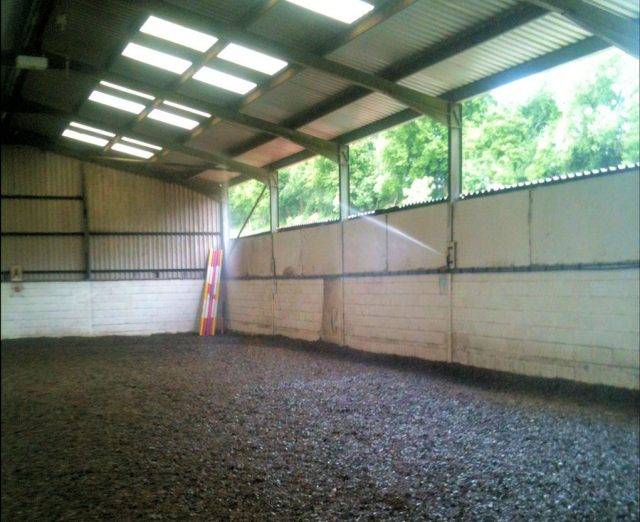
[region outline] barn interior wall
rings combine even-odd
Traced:
[[[219,245],[219,209],[216,201],[184,187],[26,147],[2,146],[2,271],[5,282],[11,266],[20,265],[24,273],[24,284],[2,283],[2,338],[42,335],[128,334],[185,331],[194,330],[208,248]]]
[[[453,235],[457,248],[457,271],[446,273],[446,249],[450,232],[449,207],[444,203],[294,230],[261,235],[239,239],[227,264],[229,328],[246,333],[275,334],[310,340],[321,339],[367,351],[390,353],[538,376],[553,377],[637,389],[639,380],[639,269],[639,176],[637,171],[457,201],[453,205]],[[271,271],[272,256],[275,262],[275,279]]]

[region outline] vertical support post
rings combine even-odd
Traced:
[[[221,237],[221,247],[224,253],[223,257],[223,261],[221,269],[220,294],[220,316],[219,325],[220,333],[224,335],[228,313],[228,309],[226,297],[227,291],[226,266],[231,262],[230,239],[230,229],[228,205],[228,187],[226,184],[222,187],[219,208],[219,218]]]
[[[456,267],[456,255],[457,251],[454,232],[454,217],[455,203],[460,199],[462,176],[462,116],[461,105],[451,103],[448,107],[448,128],[449,184],[449,207],[448,218],[449,240],[446,259],[448,275],[447,288],[449,309],[448,314],[449,323],[448,327],[447,358],[448,363],[453,362],[454,339],[453,326],[453,271]]]
[[[278,180],[277,174],[270,177],[269,181],[270,203],[270,217],[271,233],[275,233],[278,228],[279,213],[278,215]]]
[[[455,256],[456,252],[454,237],[454,209],[455,203],[459,200],[461,192],[462,174],[462,116],[460,104],[449,104],[448,117],[449,124],[448,129],[449,143],[448,147],[449,165],[449,215],[448,219],[449,231],[449,243],[447,259],[447,268],[451,269],[455,268],[456,262]]]
[[[339,189],[340,211],[340,220],[345,221],[349,216],[349,148],[347,144],[339,148]]]
[[[91,270],[90,233],[88,209],[88,195],[86,174],[84,162],[80,162],[81,189],[82,213],[83,241],[83,254],[85,273],[85,280],[91,280]]]
[[[222,247],[226,255],[230,246],[230,232],[229,211],[228,190],[228,186],[225,184],[222,188],[220,202],[220,222],[222,243]]]
[[[453,202],[459,199],[461,192],[462,162],[462,114],[460,103],[453,104],[452,102],[449,106],[448,114],[449,124],[449,192],[450,200]]]
[[[275,251],[274,242],[275,244],[274,236],[277,232],[279,219],[278,206],[278,176],[276,172],[274,175],[270,176],[269,181],[270,209],[270,220],[271,230],[270,234],[271,252],[271,274],[273,278],[272,281],[272,312],[271,316],[272,328],[272,335],[275,335],[276,331],[275,311],[277,288]]]
[[[341,269],[341,296],[340,300],[341,316],[341,345],[346,346],[346,322],[344,298],[345,290],[344,272],[345,270],[345,254],[344,223],[349,217],[350,209],[349,186],[349,149],[348,145],[339,146],[339,196],[340,212],[341,260],[340,271]]]

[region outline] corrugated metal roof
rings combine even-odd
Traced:
[[[412,56],[510,9],[517,4],[517,0],[417,0],[354,38],[328,55],[331,59],[368,72],[377,72],[403,62]],[[43,49],[99,66],[109,63],[112,70],[163,87],[170,86],[177,76],[118,57],[119,51],[146,15],[135,4],[116,0],[63,0],[58,2],[46,27],[43,42]],[[548,53],[585,38],[590,34],[557,14],[549,14],[405,78],[400,83],[428,94],[438,95]],[[352,84],[334,76],[305,68],[245,106],[242,112],[274,122],[305,120],[304,131],[325,138],[332,138],[403,110],[403,105],[380,94],[370,94],[313,121],[300,117],[343,94]],[[286,45],[309,50],[330,48],[332,43],[351,30],[349,26],[281,0],[268,10],[250,26],[250,31]],[[119,127],[131,121],[131,116],[83,102],[92,84],[61,73],[32,73],[27,74],[22,96],[67,112],[81,105],[80,114],[104,122],[106,126]],[[174,5],[202,16],[226,22],[239,22],[266,5],[262,0],[170,0]],[[243,150],[244,144],[253,142],[260,133],[226,123],[216,125],[193,138],[189,144],[205,150]],[[238,158],[254,165],[264,165],[299,151],[299,146],[280,138],[260,145]],[[241,106],[242,96],[210,87],[195,81],[187,81],[179,91],[198,99],[236,107]],[[587,0],[593,4],[625,16],[637,17],[639,8],[636,0]],[[58,131],[55,125],[32,118],[15,117],[12,124],[55,137]],[[147,121],[133,127],[167,138],[184,139],[188,133]],[[170,152],[158,158],[158,163],[180,163],[188,167],[202,164],[201,160]],[[382,0],[374,0],[375,5],[383,5]]]
[[[329,138],[334,138],[344,133],[376,121],[406,108],[404,105],[382,94],[375,93],[366,96],[360,100],[302,127],[302,130],[316,134],[323,134]]]
[[[516,0],[468,0],[464,2],[453,2],[445,0],[432,0],[428,2],[417,2],[378,26],[373,28],[356,39],[327,56],[341,63],[372,73],[375,73],[413,54],[457,33],[478,22],[487,19],[501,11],[516,4]]]
[[[640,3],[636,0],[584,0],[587,2],[596,6],[618,14],[632,18],[638,18],[640,14]]]
[[[589,33],[570,22],[558,14],[553,13],[504,34],[485,43],[425,69],[398,82],[402,85],[437,96],[449,90],[472,82],[540,56],[587,37]]]
[[[351,85],[347,81],[313,70],[307,69],[285,83],[273,89],[248,106],[243,112],[258,117],[272,121],[282,121],[325,100],[330,96],[338,93]]]

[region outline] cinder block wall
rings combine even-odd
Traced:
[[[149,280],[136,281],[27,282],[23,284],[1,283],[1,338],[84,335],[144,335],[158,333],[195,332],[203,283],[199,280]]]
[[[229,328],[242,332],[284,335],[302,339],[321,339],[362,350],[413,356],[537,376],[554,377],[639,389],[640,295],[639,266],[639,176],[637,171],[469,199],[454,203],[451,221],[447,203],[353,219],[341,224],[330,224],[277,232],[272,239],[269,234],[240,239],[227,263]],[[457,245],[457,269],[450,273],[444,271],[450,226]],[[275,278],[271,266],[272,255],[275,261]]]

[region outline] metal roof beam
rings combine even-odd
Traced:
[[[574,43],[542,56],[528,61],[508,69],[447,92],[442,95],[452,102],[458,102],[485,92],[500,86],[525,77],[608,48],[609,44],[597,37],[592,36]]]
[[[125,75],[113,73],[95,68],[87,64],[80,63],[76,61],[67,64],[63,56],[48,53],[51,63],[50,70],[56,68],[67,69],[90,78],[96,81],[105,80],[124,85],[147,93],[161,99],[174,101],[209,113],[224,120],[255,130],[267,133],[272,136],[285,138],[305,148],[322,155],[334,161],[338,159],[337,146],[331,142],[303,132],[245,114],[228,107],[209,102],[205,102],[131,78]],[[119,93],[118,96],[127,97],[125,93]]]
[[[459,102],[500,86],[530,75],[535,74],[602,50],[608,47],[607,43],[596,37],[590,37],[573,44],[488,77],[444,93],[442,97],[455,102]],[[343,134],[333,139],[337,144],[344,145],[394,126],[407,122],[417,117],[415,111],[406,109],[375,122]],[[308,151],[302,151],[276,161],[266,166],[268,169],[277,170],[313,157]],[[230,187],[247,179],[238,176],[229,182]]]
[[[187,24],[191,27],[213,33],[217,36],[275,56],[292,63],[318,70],[345,80],[369,90],[386,95],[400,102],[417,111],[444,123],[447,121],[447,109],[446,102],[438,98],[400,85],[383,77],[368,73],[359,70],[316,54],[285,46],[269,39],[249,32],[234,25],[223,23],[215,19],[199,16],[191,16],[163,1],[153,0],[141,2],[151,12]]]
[[[222,153],[202,150],[164,140],[153,134],[136,131],[130,134],[141,139],[146,140],[161,146],[165,149],[201,159],[208,163],[211,168],[219,168],[220,165],[229,170],[240,173],[263,182],[267,182],[275,175],[274,171],[254,166],[240,162]],[[75,120],[99,127],[105,127],[114,132],[120,130],[104,122],[85,117],[71,115],[57,110],[45,105],[34,103],[26,103],[22,107],[9,104],[6,108],[6,112],[13,113],[32,113],[48,115],[67,122]]]
[[[458,33],[433,46],[418,52],[396,64],[392,65],[379,74],[392,81],[397,81],[430,66],[445,60],[543,16],[548,12],[544,9],[525,3],[521,3],[482,22]],[[359,87],[351,87],[308,110],[302,112],[286,120],[283,124],[289,127],[297,128],[312,122],[338,109],[356,101],[367,95],[370,92]],[[228,151],[231,156],[240,155],[271,140],[269,136],[263,135],[251,140],[246,144]],[[408,112],[416,116],[415,111],[409,110]]]
[[[622,16],[581,0],[527,0],[531,3],[562,15],[590,32],[594,35],[638,58],[640,50],[640,28],[638,20],[633,19]]]

